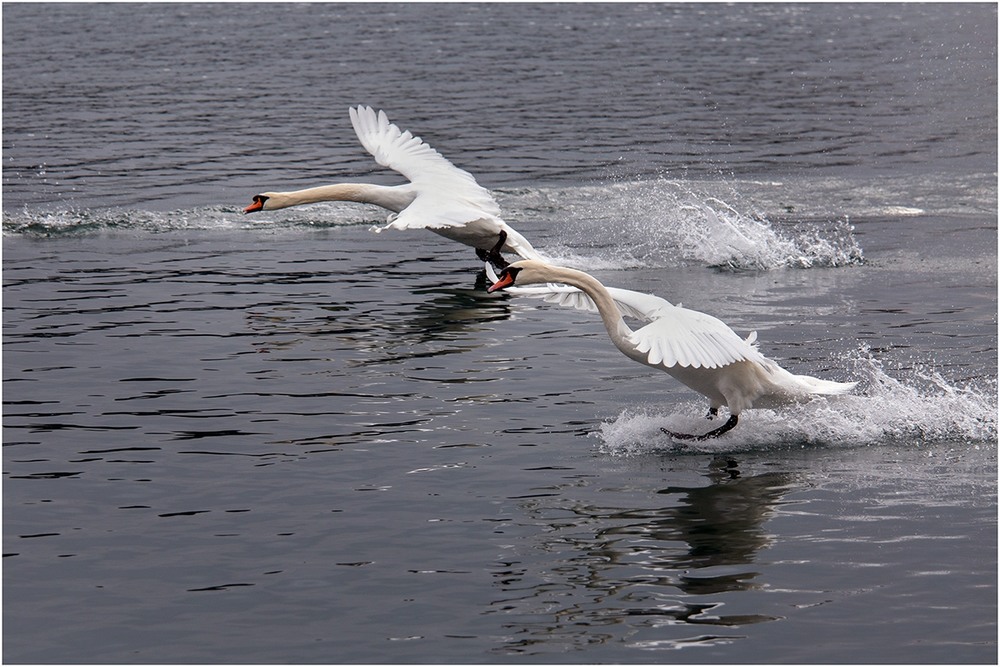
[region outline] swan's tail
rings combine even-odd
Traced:
[[[805,402],[816,396],[833,396],[847,394],[855,388],[858,382],[841,382],[826,380],[807,375],[794,374],[782,368],[772,360],[765,358],[765,362],[759,366],[767,372],[760,378],[766,386],[770,385],[769,389],[753,401],[754,407],[779,407],[790,402]]]
[[[825,380],[806,375],[793,375],[797,382],[805,388],[809,394],[820,395],[838,395],[847,393],[854,389],[858,382],[840,382]]]

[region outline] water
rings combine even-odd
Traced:
[[[996,7],[989,5],[6,5],[4,11],[4,659],[8,662],[357,662],[996,662],[997,368]],[[750,410],[725,438],[680,448],[658,428],[704,429],[704,401],[668,378],[631,362],[611,347],[595,315],[486,292],[471,250],[424,232],[371,234],[386,213],[357,205],[320,205],[253,218],[239,214],[253,193],[347,180],[399,182],[371,161],[353,136],[345,108],[358,102],[379,106],[494,190],[509,222],[548,255],[618,286],[647,291],[721,317],[742,335],[756,329],[763,352],[793,371],[860,383],[856,395],[782,411]]]

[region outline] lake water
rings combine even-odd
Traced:
[[[928,663],[997,662],[997,15],[995,4],[638,5],[92,4],[4,4],[3,149],[4,661],[10,663]],[[486,291],[472,250],[425,232],[370,232],[387,213],[354,204],[324,204],[250,217],[240,214],[254,193],[341,181],[400,182],[365,154],[349,126],[348,105],[379,106],[494,191],[508,221],[553,261],[588,270],[609,285],[647,291],[719,317],[793,372],[861,382],[853,395],[779,411],[751,410],[719,440],[681,447],[659,428],[705,429],[705,401],[667,376],[629,361],[610,344],[596,315]]]

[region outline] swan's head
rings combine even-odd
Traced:
[[[501,271],[496,282],[488,288],[488,292],[498,291],[516,284],[534,284],[550,282],[553,268],[543,262],[536,260],[522,260],[509,265]]]
[[[244,214],[265,210],[273,210],[277,208],[282,208],[277,203],[275,199],[277,193],[266,192],[254,195],[252,203],[243,210]]]

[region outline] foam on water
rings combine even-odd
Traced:
[[[892,443],[925,447],[937,443],[964,443],[970,447],[997,446],[997,386],[961,386],[951,383],[933,370],[913,369],[905,379],[894,378],[865,350],[854,361],[852,376],[862,378],[854,394],[832,398],[818,398],[808,403],[779,410],[752,409],[743,413],[736,429],[715,440],[678,442],[661,432],[661,426],[681,432],[703,433],[719,423],[705,420],[706,403],[702,401],[686,403],[679,411],[665,413],[652,408],[626,409],[614,420],[604,423],[596,434],[602,441],[601,449],[608,454],[627,455],[667,450],[715,453],[757,450],[792,445],[807,446],[855,447]]]
[[[222,231],[230,230],[272,232],[282,229],[297,228],[320,228],[372,223],[371,212],[355,206],[353,211],[340,204],[318,204],[308,207],[271,212],[266,215],[244,215],[241,209],[229,206],[217,206],[169,211],[156,211],[121,208],[97,209],[69,209],[42,211],[3,212],[3,235],[8,236],[47,237],[82,235],[124,231],[145,234],[153,234],[187,230]]]

